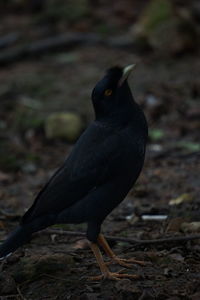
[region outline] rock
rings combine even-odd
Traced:
[[[23,167],[21,168],[24,173],[28,174],[32,174],[36,173],[37,169],[36,165],[33,163],[29,162],[27,163],[21,166]]]
[[[187,10],[183,12],[180,8],[177,8],[176,4],[171,1],[161,0],[152,0],[149,1],[140,18],[136,24],[132,27],[132,33],[136,41],[140,44],[141,42],[145,45],[149,45],[150,49],[158,50],[165,54],[178,54],[188,50],[194,49],[197,44],[197,34],[196,29],[191,20],[190,15],[186,14]]]
[[[16,265],[16,269],[13,273],[14,279],[18,282],[22,282],[26,280],[33,280],[43,274],[53,274],[66,272],[69,270],[69,266],[74,264],[74,261],[72,256],[65,254],[54,254],[50,255],[45,255],[39,256],[35,255],[30,257],[25,257],[21,258],[20,262]]]
[[[181,262],[184,261],[184,257],[179,253],[175,253],[168,255],[173,259]]]
[[[75,113],[70,112],[66,112],[64,113],[55,113],[48,116],[45,122],[45,134],[48,139],[62,138],[68,140],[66,141],[73,142],[77,140],[77,139],[80,135],[84,127],[83,121],[82,120],[80,116]]]
[[[180,228],[182,232],[186,233],[195,232],[193,233],[200,232],[200,222],[184,222],[182,223]]]

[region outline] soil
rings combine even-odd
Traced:
[[[137,66],[129,82],[136,101],[143,107],[148,120],[150,132],[145,164],[139,179],[124,201],[106,218],[101,231],[107,235],[145,240],[187,235],[200,232],[200,227],[192,228],[187,225],[193,222],[200,222],[200,201],[199,166],[200,146],[199,141],[200,119],[200,85],[199,72],[200,68],[199,53],[188,53],[179,57],[164,56],[153,53],[137,55],[128,50],[113,49],[104,47],[87,46],[66,52],[45,55],[36,60],[21,61],[0,70],[1,124],[1,143],[0,200],[0,240],[4,240],[8,234],[18,224],[20,217],[31,204],[35,195],[74,147],[65,141],[58,140],[50,141],[46,139],[42,126],[36,127],[16,123],[22,99],[31,99],[33,103],[40,103],[37,113],[43,120],[50,112],[67,110],[73,111],[82,116],[87,125],[92,119],[93,113],[90,98],[92,88],[107,68],[114,64],[124,65],[137,62]],[[41,232],[35,235],[31,241],[19,249],[0,265],[0,299],[54,300],[75,299],[147,299],[196,300],[200,299],[200,240],[165,243],[157,245],[133,245],[127,242],[110,241],[110,245],[116,254],[124,258],[134,258],[147,262],[144,266],[133,265],[130,269],[124,269],[122,273],[137,274],[141,276],[138,280],[123,279],[116,281],[91,281],[90,276],[101,273],[86,240],[82,237]],[[85,232],[85,224],[56,226],[56,230],[63,230]],[[145,220],[144,215],[168,217],[164,220]],[[119,271],[121,267],[113,264],[108,267],[113,271]]]

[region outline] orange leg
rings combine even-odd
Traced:
[[[118,280],[121,278],[126,278],[137,279],[140,277],[137,275],[126,274],[122,274],[115,272],[110,272],[106,264],[103,259],[102,255],[97,244],[93,243],[91,243],[90,246],[96,258],[98,264],[100,268],[102,274],[98,276],[94,276],[89,279],[94,280],[98,280],[105,279]]]
[[[133,259],[123,259],[116,256],[108,244],[106,240],[103,235],[104,234],[99,234],[98,238],[98,242],[103,248],[106,253],[111,259],[114,262],[124,267],[130,268],[131,266],[131,264],[138,264],[144,266],[146,262]]]

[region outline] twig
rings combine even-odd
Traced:
[[[7,50],[0,53],[0,65],[6,65],[18,61],[32,57],[40,55],[54,51],[58,51],[63,49],[65,50],[74,47],[82,45],[98,45],[100,44],[108,47],[123,48],[129,48],[134,46],[132,39],[119,38],[108,38],[106,39],[97,34],[91,33],[78,33],[72,32],[74,33],[66,33],[51,37],[41,40],[31,42],[30,44],[20,45]]]
[[[67,34],[63,34],[45,39],[32,42],[30,44],[20,45],[7,50],[1,53],[0,54],[0,65],[4,65],[27,58],[27,57],[31,57],[49,52],[50,51],[54,51],[62,49],[67,47],[69,48],[70,47],[79,45],[83,43],[98,43],[99,41],[97,36],[93,34],[73,33],[65,33]]]
[[[10,299],[11,298],[15,298],[15,299],[20,295],[18,294],[12,294],[8,295],[0,296],[0,300]]]
[[[148,293],[144,290],[138,300],[142,300],[147,299],[148,294],[146,294]]]
[[[21,299],[22,300],[26,300],[26,299],[22,294],[20,289],[18,285],[17,290],[19,295]]]
[[[200,239],[200,234],[195,234],[197,235],[179,236],[178,236],[167,238],[156,239],[148,240],[141,240],[130,238],[119,237],[109,236],[105,235],[106,239],[110,240],[111,241],[118,241],[125,242],[137,245],[151,245],[168,243],[179,242],[186,242],[191,240]],[[65,235],[72,236],[81,236],[85,237],[86,235],[85,233],[77,231],[69,231],[52,229],[48,229],[43,231],[40,233],[49,234]]]
[[[18,32],[12,32],[14,33],[10,33],[4,36],[0,36],[0,49],[7,47],[13,44],[19,39],[20,35]]]

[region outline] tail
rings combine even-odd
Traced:
[[[4,243],[0,245],[0,260],[4,259],[17,249],[17,248],[21,246],[25,243],[30,240],[32,232],[31,232],[29,228],[26,228],[26,226],[18,226],[14,232],[12,232]]]
[[[8,256],[18,248],[31,239],[32,234],[49,226],[55,224],[56,216],[57,215],[50,215],[50,214],[45,216],[37,218],[30,223],[22,223],[16,228],[14,232],[12,232],[5,242],[1,245],[0,246],[0,261]]]

